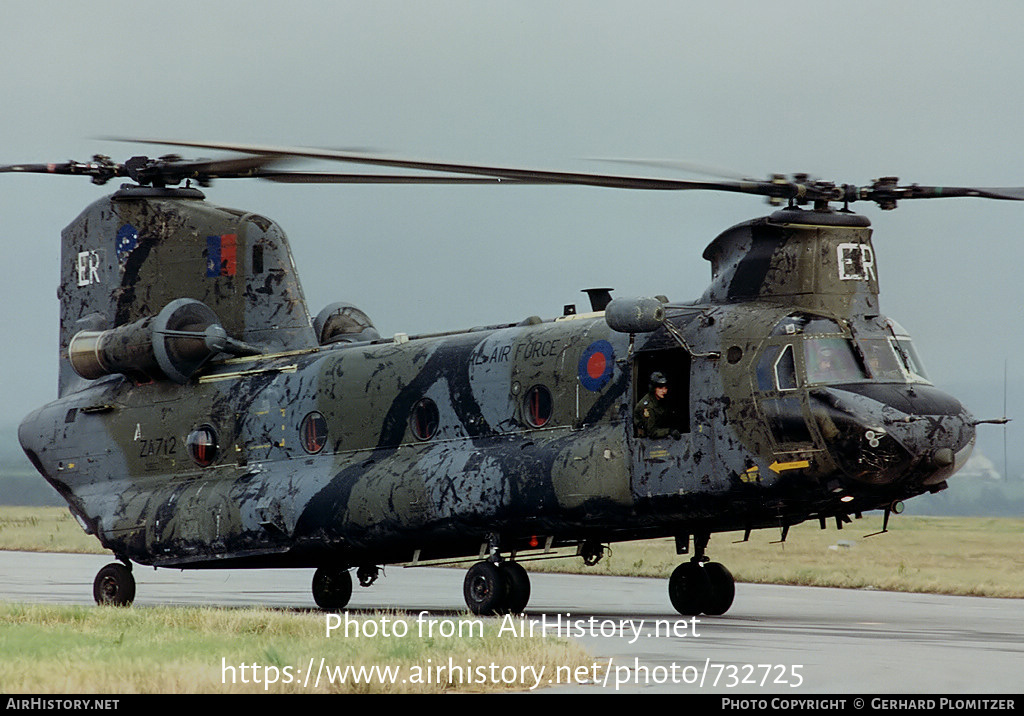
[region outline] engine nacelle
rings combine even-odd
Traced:
[[[117,373],[154,378],[164,377],[183,385],[204,363],[217,354],[226,350],[230,341],[213,310],[200,301],[183,298],[168,303],[156,317],[150,316],[129,324],[105,331],[81,331],[70,340],[68,351],[71,365],[77,374],[90,380]]]
[[[640,297],[638,298],[617,298],[610,301],[605,308],[605,319],[607,323],[613,330],[624,333],[644,333],[654,331],[664,323],[665,317],[665,306],[658,298]]]

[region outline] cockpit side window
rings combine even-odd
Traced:
[[[928,376],[920,359],[906,330],[892,319],[888,318],[885,323],[889,335],[888,342],[895,355],[902,381],[909,382],[919,382],[930,383]]]
[[[779,391],[797,389],[796,370],[792,345],[786,345],[774,363],[774,371],[777,384]]]
[[[791,390],[798,388],[797,375],[793,347],[790,343],[783,345],[770,345],[766,347],[757,365],[756,374],[758,389],[767,392]]]

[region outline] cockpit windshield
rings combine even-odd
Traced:
[[[865,380],[867,376],[850,343],[846,338],[809,338],[804,341],[804,353],[807,384],[855,382]]]
[[[866,338],[857,340],[865,359],[866,366],[872,378],[883,381],[906,382],[905,372],[901,368],[901,363],[890,339],[882,338]]]
[[[838,384],[871,381],[902,383],[929,382],[923,366],[906,331],[893,321],[887,321],[887,334],[858,337],[833,320],[804,314],[794,314],[781,321],[772,332],[770,342],[757,366],[757,381],[760,389],[783,391],[796,389],[800,385]],[[794,360],[794,354],[803,358],[800,363]]]

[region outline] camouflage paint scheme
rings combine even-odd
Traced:
[[[894,350],[896,333],[878,308],[878,287],[867,219],[850,213],[790,210],[728,229],[707,248],[713,283],[694,304],[668,304],[666,322],[654,331],[613,331],[601,312],[434,335],[319,344],[283,231],[265,217],[210,206],[196,190],[127,188],[88,207],[63,233],[59,399],[26,417],[18,436],[38,471],[63,495],[84,527],[123,560],[175,567],[368,565],[480,555],[488,543],[510,553],[543,542],[563,545],[783,526],[813,518],[837,520],[943,486],[974,446],[974,422],[958,402],[899,371],[840,383],[808,381],[810,346],[827,339],[854,346],[866,366],[861,340]],[[151,318],[180,297],[200,301],[214,311],[228,336],[263,348],[263,355],[214,356],[182,384],[140,358],[139,369],[88,380],[75,373],[67,353],[72,337],[83,330],[105,331]],[[631,413],[655,367],[672,377],[681,439],[645,440],[634,437]],[[189,456],[188,437],[204,426],[216,434],[216,458],[202,468]],[[123,332],[124,354],[137,351]]]

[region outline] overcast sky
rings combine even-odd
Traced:
[[[612,172],[623,167],[593,160],[607,157],[686,160],[758,176],[804,171],[825,179],[860,184],[891,174],[910,184],[1024,186],[1022,155],[1024,3],[1016,2],[583,2],[454,2],[0,2],[0,163],[85,160],[98,152],[122,161],[133,154],[159,155],[171,149],[98,140],[104,136],[158,137],[300,146],[362,147],[417,158]],[[292,187],[224,180],[205,191],[212,203],[266,213],[288,232],[312,314],[331,301],[346,300],[363,307],[383,334],[454,329],[559,314],[564,303],[587,303],[582,288],[611,285],[619,295],[663,294],[680,301],[700,296],[711,273],[700,252],[720,230],[768,211],[758,198],[704,193],[663,193],[575,187]],[[1001,415],[1003,363],[1009,361],[1010,414],[1024,420],[1021,289],[1023,203],[957,199],[903,203],[895,213],[860,205],[874,225],[884,311],[910,330],[936,383],[954,392],[982,418]],[[5,400],[12,422],[55,396],[59,234],[84,206],[117,187],[94,187],[85,178],[0,175],[4,344],[0,354]]]

